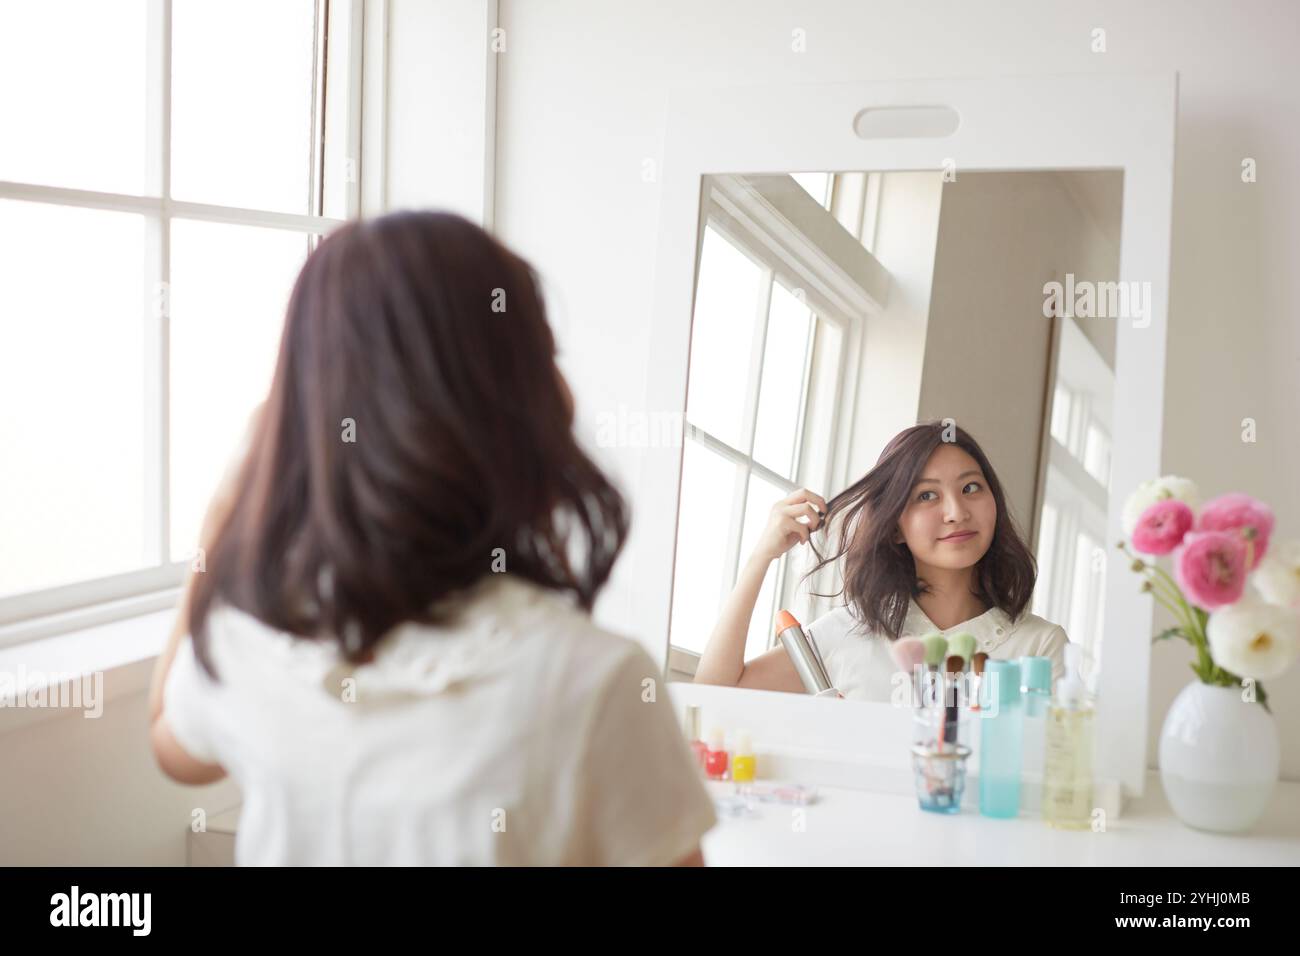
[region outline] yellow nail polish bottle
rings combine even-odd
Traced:
[[[742,732],[737,735],[737,746],[732,759],[732,779],[736,782],[753,782],[756,775],[756,756],[754,755],[750,735]]]

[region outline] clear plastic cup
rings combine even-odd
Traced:
[[[928,744],[918,743],[912,746],[914,778],[919,805],[923,811],[952,814],[960,812],[965,786],[967,761],[972,749],[962,744],[945,744],[940,747]]]

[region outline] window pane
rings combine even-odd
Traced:
[[[748,558],[767,521],[772,506],[789,493],[751,472],[748,485],[740,557],[742,563]],[[777,574],[781,561],[775,561],[768,567],[751,620],[746,643],[746,660],[767,650],[769,638],[774,634],[776,586]]]
[[[145,366],[144,223],[138,215],[0,200],[0,433],[4,467],[0,467],[0,594],[14,594],[132,570],[146,565],[145,516],[158,502],[145,502],[145,381],[153,370]]]
[[[289,292],[306,256],[308,236],[295,232],[176,219],[172,224],[171,347],[171,559],[184,560],[193,554],[206,506],[242,436],[252,411],[265,397],[273,373]]]
[[[796,436],[798,427],[811,319],[807,306],[781,284],[773,283],[769,314],[753,454],[758,461],[787,478],[792,476]]]
[[[732,569],[724,567],[735,492],[736,466],[689,437],[684,444],[684,458],[670,630],[672,645],[701,653],[716,623],[724,586],[724,573],[729,584]]]
[[[828,207],[829,199],[830,173],[799,173],[791,174],[793,179],[815,200],[824,207]]]
[[[687,420],[728,444],[748,452],[748,436],[743,434],[742,422],[748,388],[751,351],[756,330],[763,272],[760,267],[709,226],[704,238],[693,318],[687,408]]]
[[[826,492],[829,481],[828,474],[832,444],[834,440],[835,412],[840,382],[840,357],[842,342],[841,329],[826,320],[814,319],[812,369],[810,379],[805,429],[794,479],[798,484],[818,492]]]
[[[4,3],[0,39],[0,179],[71,188],[139,194],[144,186],[146,135],[145,131],[146,7],[144,0],[32,0]]]
[[[308,213],[314,34],[314,0],[223,0],[175,0],[173,11],[172,197],[183,200],[298,213]]]
[[[1097,572],[1093,556],[1099,549],[1097,542],[1085,533],[1079,533],[1075,542],[1075,552],[1067,630],[1067,634],[1074,640],[1087,646],[1090,642],[1089,615],[1093,604],[1091,591]]]
[[[1071,448],[1070,437],[1070,421],[1072,409],[1072,395],[1068,388],[1060,383],[1056,383],[1051,415],[1051,424],[1050,429],[1052,437],[1068,450]]]
[[[1110,453],[1110,443],[1109,438],[1095,422],[1089,422],[1085,443],[1084,456],[1084,465],[1086,470],[1104,486],[1109,487]]]
[[[1044,502],[1042,506],[1037,547],[1035,555],[1039,570],[1033,597],[1032,613],[1054,620],[1051,599],[1051,592],[1056,575],[1056,538],[1058,510],[1052,503]],[[1053,478],[1049,471],[1049,482]]]

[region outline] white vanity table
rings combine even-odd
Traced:
[[[1183,825],[1169,809],[1157,771],[1146,771],[1141,794],[1121,796],[1118,788],[1099,787],[1095,804],[1106,811],[1105,832],[1055,830],[1041,821],[1033,785],[1025,782],[1019,819],[986,818],[977,813],[977,781],[969,780],[961,814],[945,815],[920,811],[915,794],[908,753],[911,714],[907,709],[854,707],[832,721],[825,716],[842,708],[846,702],[672,681],[668,686],[679,714],[689,703],[700,707],[704,726],[750,732],[757,752],[758,784],[798,783],[817,791],[817,799],[805,808],[754,800],[755,816],[728,816],[719,810],[719,824],[704,837],[703,848],[707,865],[957,865],[1172,866],[1300,865],[1300,782],[1279,781],[1266,815],[1247,834],[1227,835],[1199,831]],[[715,799],[734,794],[735,785],[728,781],[705,781]],[[977,740],[970,771],[978,771]]]
[[[1131,802],[1120,819],[1111,821],[1105,832],[1071,832],[1054,830],[1026,813],[1016,820],[989,819],[969,810],[947,816],[922,812],[911,795],[819,786],[817,801],[801,809],[774,803],[758,803],[755,817],[722,817],[701,843],[707,866],[932,865],[1189,866],[1300,866],[1300,782],[1280,782],[1268,811],[1252,832],[1238,837],[1207,833],[1185,827],[1170,813],[1156,772],[1149,772],[1144,795]],[[187,858],[190,866],[232,866],[237,808],[211,817],[206,832],[188,834]],[[733,783],[708,781],[705,786],[718,798],[733,793]],[[802,810],[801,829],[796,830],[794,809]]]
[[[702,842],[706,863],[711,866],[826,865],[909,865],[1198,866],[1300,866],[1300,783],[1280,781],[1268,811],[1250,834],[1232,836],[1201,832],[1184,826],[1170,813],[1156,772],[1149,772],[1144,795],[1128,803],[1121,819],[1111,821],[1105,832],[1055,830],[1026,813],[1016,820],[988,819],[968,810],[951,816],[921,812],[913,796],[830,787],[819,788],[819,800],[804,808],[800,831],[795,829],[791,806],[759,802],[756,818],[723,818]],[[733,792],[733,783],[708,781],[707,786],[717,797]]]
[[[1105,832],[1055,830],[1039,820],[1029,785],[1019,819],[990,819],[977,814],[973,779],[960,814],[923,813],[916,802],[907,754],[910,712],[850,706],[835,720],[825,718],[845,703],[794,695],[674,682],[667,684],[675,709],[699,705],[706,725],[750,731],[756,744],[759,783],[798,783],[816,790],[816,800],[805,807],[754,801],[754,816],[731,817],[719,811],[719,822],[701,841],[707,866],[794,865],[860,865],[1263,866],[1300,866],[1300,782],[1279,781],[1265,816],[1245,835],[1225,835],[1198,831],[1182,824],[1170,811],[1157,772],[1147,770],[1141,795],[1120,798],[1118,792],[1098,793],[1097,804],[1107,810]],[[189,866],[232,866],[239,807],[209,816],[206,832],[186,834]],[[705,786],[716,799],[735,794],[733,782],[705,781]]]

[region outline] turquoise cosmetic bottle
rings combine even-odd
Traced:
[[[1019,659],[1023,714],[1023,748],[1022,781],[1029,781],[1033,784],[1040,784],[1044,775],[1047,718],[1051,703],[1052,663],[1051,658],[1040,656],[1024,656]]]
[[[981,749],[979,771],[979,812],[987,817],[1012,818],[1019,816],[1022,750],[1022,716],[1020,668],[1016,661],[987,660],[980,689]]]

